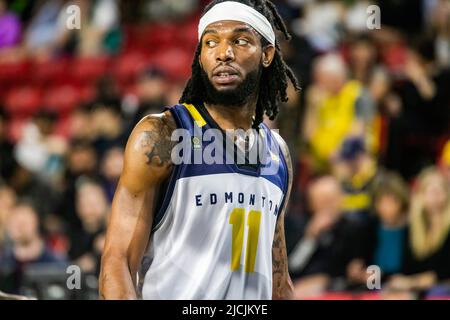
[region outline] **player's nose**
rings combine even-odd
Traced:
[[[232,61],[235,59],[235,55],[233,49],[233,47],[228,42],[222,41],[217,48],[217,56],[216,60],[219,62],[227,62]]]

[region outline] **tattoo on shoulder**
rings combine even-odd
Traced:
[[[161,118],[152,118],[147,121],[151,121],[154,130],[150,131],[144,131],[141,136],[140,141],[140,147],[144,152],[147,159],[147,164],[159,166],[168,165],[171,163],[171,152],[175,142],[170,140],[172,132],[176,127],[173,119]]]

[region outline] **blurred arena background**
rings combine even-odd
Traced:
[[[301,81],[302,91],[297,95],[292,89],[290,100],[283,105],[279,117],[270,126],[278,128],[290,147],[295,167],[295,179],[286,224],[286,233],[290,269],[297,299],[425,299],[450,298],[450,0],[388,0],[382,1],[280,0],[274,1],[286,20],[293,37],[290,43],[282,43],[284,56]],[[141,117],[177,103],[188,77],[197,39],[197,22],[206,0],[137,0],[49,1],[0,0],[0,291],[46,299],[97,299],[97,276],[111,201],[122,166],[124,145],[131,130]],[[81,29],[68,30],[66,7],[74,3],[81,8]],[[369,30],[367,7],[373,4],[380,6],[381,29]],[[81,268],[80,289],[70,290],[67,286],[69,264]],[[366,269],[369,265],[379,265],[374,274]],[[376,287],[368,291],[367,282]]]

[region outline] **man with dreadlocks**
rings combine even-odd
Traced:
[[[100,281],[100,296],[105,299],[131,299],[141,297],[146,299],[286,299],[290,297],[292,284],[288,274],[284,230],[284,216],[292,182],[292,167],[288,150],[282,138],[262,123],[264,114],[273,119],[277,116],[279,103],[287,100],[286,90],[289,81],[298,89],[297,80],[282,58],[275,30],[280,31],[288,41],[290,37],[274,5],[268,0],[215,1],[206,7],[199,23],[199,42],[192,66],[192,73],[179,104],[158,115],[148,115],[137,124],[130,137],[126,148],[124,168],[114,199],[102,262]],[[209,148],[212,143],[214,147],[214,163],[203,159],[196,163],[195,154]],[[253,133],[240,140],[238,135],[229,138],[229,130],[241,130]],[[204,139],[210,129],[220,134],[211,139]],[[260,156],[256,161],[249,161],[256,147]],[[230,149],[233,154],[231,161],[221,161],[230,154]],[[179,162],[177,156],[182,155],[183,161]],[[177,134],[181,129],[188,134]]]

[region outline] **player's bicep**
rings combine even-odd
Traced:
[[[105,248],[106,253],[126,260],[131,271],[135,271],[140,262],[150,235],[157,195],[162,181],[169,175],[171,168],[170,160],[161,148],[162,144],[167,142],[160,127],[162,125],[159,120],[152,120],[136,127],[130,137],[125,150],[124,168],[113,200],[112,211]]]

